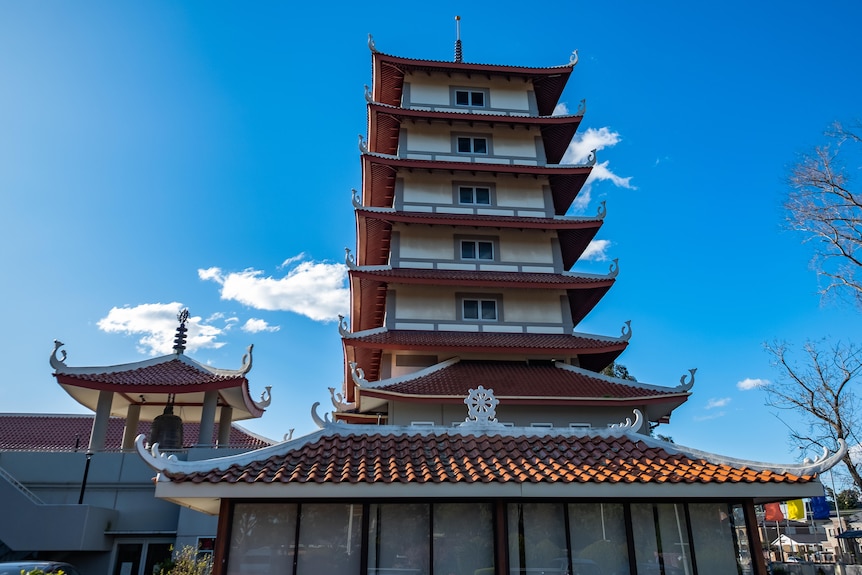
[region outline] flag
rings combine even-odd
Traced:
[[[831,506],[824,496],[810,498],[810,500],[812,511],[812,519],[826,519],[830,518]]]
[[[786,502],[788,511],[787,515],[788,519],[793,520],[804,520],[806,516],[804,503],[802,499],[798,499],[796,500],[791,500]]]
[[[779,503],[768,503],[764,505],[765,515],[764,519],[767,521],[783,521],[784,517]]]

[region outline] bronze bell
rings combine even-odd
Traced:
[[[162,415],[157,416],[153,421],[150,436],[150,446],[158,442],[160,450],[178,450],[183,448],[183,424],[182,419],[178,416],[173,414],[173,402],[169,399]]]

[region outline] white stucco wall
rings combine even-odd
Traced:
[[[450,87],[479,88],[489,89],[488,108],[497,109],[528,112],[529,108],[528,92],[533,90],[532,82],[525,81],[521,78],[513,78],[493,77],[489,79],[485,76],[458,74],[447,75],[433,73],[429,75],[424,73],[418,74],[409,73],[405,75],[405,82],[410,84],[411,105],[450,106]]]
[[[543,185],[548,185],[547,178],[519,178],[500,176],[495,179],[491,176],[460,174],[453,175],[443,174],[423,174],[418,177],[414,174],[403,173],[403,201],[406,206],[412,203],[451,206],[454,199],[454,182],[465,184],[489,185],[493,187],[496,201],[496,206],[475,206],[480,209],[527,209],[544,210]]]

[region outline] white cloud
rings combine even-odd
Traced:
[[[708,410],[713,409],[719,407],[725,407],[730,403],[731,399],[729,396],[724,398],[711,398],[705,407]]]
[[[569,115],[570,113],[566,104],[560,101],[555,107],[551,115],[557,116],[564,115]]]
[[[296,262],[302,261],[307,258],[306,252],[302,252],[294,256],[290,257],[283,261],[279,268],[287,267]]]
[[[129,335],[142,335],[138,341],[140,352],[151,355],[168,354],[173,352],[174,339],[178,325],[177,315],[184,307],[179,301],[165,304],[159,303],[120,307],[114,307],[97,324],[100,329],[107,333],[121,333]],[[203,348],[220,348],[225,344],[215,340],[223,333],[223,329],[204,323],[199,315],[188,319],[187,326],[188,330],[186,348],[188,352]]]
[[[759,388],[769,384],[769,380],[754,378],[746,378],[736,383],[738,389],[745,391]]]
[[[722,411],[720,412],[716,412],[708,415],[696,416],[692,417],[694,421],[699,422],[717,419],[726,415],[726,412]]]
[[[607,126],[598,129],[590,128],[583,132],[577,133],[570,144],[561,163],[578,164],[585,163],[593,150],[599,151],[614,146],[621,141],[620,133],[611,131]],[[631,183],[631,177],[622,177],[612,172],[609,166],[609,161],[606,160],[595,164],[583,188],[573,203],[573,208],[577,211],[581,211],[587,207],[591,199],[592,183],[599,181],[608,181],[618,187],[629,189],[637,189]]]
[[[339,314],[347,315],[349,307],[349,290],[347,286],[347,267],[343,264],[307,261],[301,263],[287,270],[286,275],[279,277],[265,276],[263,271],[249,269],[239,272],[224,272],[219,268],[198,269],[199,279],[214,281],[221,285],[221,299],[236,301],[256,309],[272,311],[288,311],[303,315],[315,321],[336,321]],[[290,257],[287,262],[296,259]]]
[[[251,318],[243,325],[241,329],[246,332],[253,333],[258,333],[263,331],[270,332],[275,332],[280,330],[280,326],[270,326],[265,320],[256,318]]]
[[[612,244],[609,240],[592,240],[588,245],[580,259],[587,261],[608,261],[607,250]]]

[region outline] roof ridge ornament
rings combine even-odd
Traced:
[[[493,389],[486,389],[480,384],[477,389],[470,389],[467,396],[464,401],[468,408],[468,415],[464,422],[460,426],[485,426],[489,424],[499,424],[496,415],[496,407],[500,401],[495,397]]]
[[[176,317],[179,322],[179,325],[176,330],[173,349],[176,355],[182,355],[186,348],[187,335],[188,328],[185,326],[189,319],[189,312],[188,308],[185,308],[178,312]]]
[[[698,368],[689,369],[690,376],[690,380],[687,384],[685,381],[686,375],[681,376],[679,389],[682,391],[689,391],[693,386],[695,382],[695,374]]]
[[[609,268],[609,277],[614,278],[618,276],[619,270],[619,258],[614,258]]]
[[[361,193],[357,190],[355,188],[351,188],[352,196],[352,201],[354,208],[360,209],[365,206],[362,205]]]
[[[336,393],[334,387],[327,387],[330,393],[331,399],[332,404],[338,412],[345,412],[355,408],[356,403],[350,403],[344,402],[344,397],[342,393]]]
[[[369,151],[367,143],[363,135],[359,133],[358,138],[358,146],[361,153],[365,154],[369,153]]]
[[[636,416],[634,421],[627,417],[625,421],[617,424],[610,424],[609,428],[615,431],[632,431],[636,432],[641,428],[643,419],[642,412],[638,409],[633,409],[633,414]]]
[[[593,149],[590,153],[585,164],[583,165],[588,166],[593,166],[596,164],[597,158],[597,149]]]
[[[239,374],[243,375],[248,373],[251,370],[253,362],[252,354],[253,348],[253,344],[250,344],[247,348],[246,352],[242,357],[242,364],[240,369],[238,370]]]
[[[626,320],[621,330],[621,334],[620,339],[623,341],[629,341],[631,337],[632,333],[631,324],[631,320]]]
[[[351,335],[349,325],[345,318],[341,313],[338,316],[339,323],[338,327],[339,333],[341,337],[346,337]]]
[[[369,50],[373,53],[377,53],[379,52],[376,48],[375,43],[373,37],[371,33],[369,33],[368,36],[368,42],[367,40]]]
[[[57,353],[60,347],[61,347],[65,344],[61,341],[54,339],[54,348],[50,357],[49,360],[50,365],[57,371],[61,370],[63,368],[67,367],[65,363],[67,355],[65,350],[60,350],[60,357],[58,357]]]
[[[602,200],[599,205],[597,210],[597,214],[596,216],[597,218],[602,220],[606,217],[607,213],[606,202],[605,200]]]
[[[365,98],[366,102],[370,104],[374,102],[372,94],[370,89],[368,85],[366,84],[364,85],[365,93]]]
[[[575,114],[577,116],[581,116],[585,115],[586,109],[586,98],[580,100],[578,108]]]
[[[349,270],[356,270],[358,266],[357,265],[355,257],[352,253],[351,249],[349,247],[345,247],[345,264]]]
[[[254,401],[255,406],[260,409],[264,409],[270,406],[271,400],[271,386],[265,386],[264,390],[260,396],[260,401]]]
[[[311,416],[316,425],[321,429],[324,429],[329,426],[333,423],[329,418],[329,413],[325,413],[323,418],[320,417],[317,412],[317,408],[320,406],[320,402],[314,402],[311,409]]]
[[[358,366],[357,362],[350,361],[349,364],[350,369],[351,377],[353,381],[357,386],[362,387],[366,386],[369,383],[365,377],[365,373],[363,369]]]
[[[576,66],[579,60],[578,51],[578,49],[574,49],[570,56],[569,64],[570,68]]]

